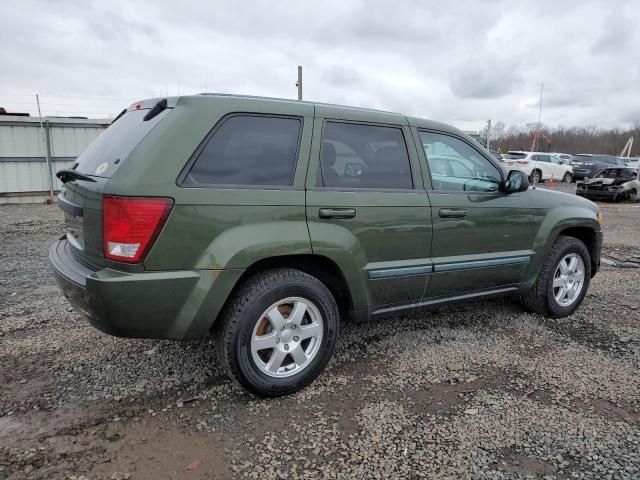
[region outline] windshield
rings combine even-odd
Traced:
[[[632,169],[619,169],[615,168],[613,169],[606,169],[599,173],[596,177],[599,178],[619,178],[632,177],[637,173]]]

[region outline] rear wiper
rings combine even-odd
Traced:
[[[80,180],[92,182],[96,182],[96,180],[75,170],[69,169],[62,169],[56,173],[56,176],[61,182],[66,183],[72,180]]]

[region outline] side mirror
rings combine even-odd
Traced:
[[[502,190],[506,193],[511,193],[527,191],[529,187],[529,181],[527,175],[521,171],[517,170],[511,170],[508,174],[507,179],[504,181]]]

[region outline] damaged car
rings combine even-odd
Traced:
[[[577,182],[576,194],[593,200],[600,199],[616,201],[625,200],[635,202],[638,200],[638,192],[640,192],[640,182],[638,179],[638,170],[631,168],[615,167],[617,168],[607,168],[603,170],[590,179],[586,178],[582,181]]]

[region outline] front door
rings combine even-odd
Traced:
[[[425,183],[430,200],[433,223],[433,237],[431,250],[434,272],[427,290],[427,297],[454,296],[467,293],[511,288],[522,280],[528,263],[533,252],[534,218],[526,203],[526,195],[519,193],[507,195],[499,191],[499,186],[504,174],[499,166],[482,153],[471,141],[451,134],[428,130],[413,130],[423,148],[426,165]]]
[[[354,308],[371,312],[383,310],[388,306],[419,301],[423,297],[431,266],[428,258],[431,241],[431,222],[426,193],[422,187],[422,178],[416,149],[404,116],[378,113],[380,123],[371,123],[371,115],[366,116],[367,122],[361,121],[362,112],[354,111],[353,117],[329,107],[317,106],[311,157],[307,185],[307,217],[313,252],[328,257],[340,266],[352,290],[358,298],[354,298]]]

